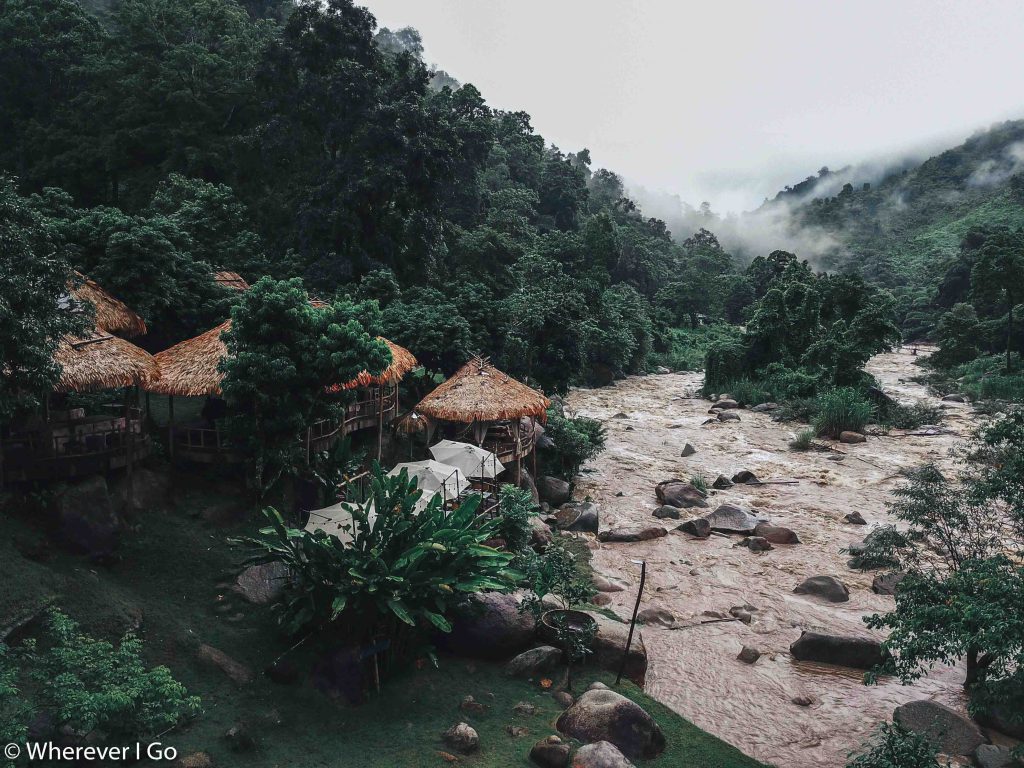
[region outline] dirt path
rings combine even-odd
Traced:
[[[848,634],[869,634],[860,617],[892,608],[892,599],[871,592],[872,574],[851,571],[839,549],[861,539],[873,526],[887,521],[886,504],[900,470],[930,461],[949,466],[948,450],[974,427],[970,408],[949,403],[944,424],[956,434],[930,437],[869,437],[867,444],[840,446],[847,456],[838,463],[822,452],[792,452],[787,446],[799,425],[774,423],[767,415],[741,411],[742,422],[704,424],[710,403],[696,397],[702,373],[633,377],[609,388],[573,391],[568,402],[571,411],[602,420],[608,429],[607,449],[587,467],[576,485],[576,499],[590,497],[601,505],[601,529],[621,525],[656,524],[654,485],[662,480],[701,473],[710,479],[748,468],[762,479],[797,479],[799,484],[734,488],[714,494],[712,506],[728,501],[754,508],[798,533],[803,543],[759,554],[734,546],[739,539],[713,536],[704,542],[674,531],[659,540],[629,544],[594,544],[594,569],[632,584],[628,591],[611,594],[613,608],[625,616],[631,611],[638,575],[634,559],[647,559],[649,576],[643,606],[664,608],[677,616],[679,629],[644,628],[643,636],[650,656],[649,692],[701,727],[763,761],[788,768],[819,766],[835,768],[902,702],[927,697],[960,707],[960,671],[943,668],[910,688],[891,681],[872,687],[863,686],[859,672],[793,661],[787,650],[805,628]],[[876,356],[868,367],[889,394],[903,401],[930,399],[924,388],[908,380],[917,373],[910,351]],[[806,577],[827,574],[838,576],[852,591],[849,603],[831,604],[794,594],[791,590]],[[698,625],[704,611],[723,612],[745,603],[758,608],[755,621]],[[753,667],[735,659],[744,643],[760,649],[762,656]],[[869,526],[845,524],[844,514],[860,510]],[[687,441],[696,447],[695,455],[680,459],[680,450]],[[812,696],[812,706],[794,705],[794,696]]]

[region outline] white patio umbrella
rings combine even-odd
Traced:
[[[354,522],[350,509],[354,505],[350,502],[340,502],[331,506],[309,512],[309,518],[303,530],[315,531],[319,529],[338,538],[341,543],[346,545],[351,544],[354,539]],[[377,516],[372,506],[368,512],[368,520],[371,528],[374,524]],[[349,530],[344,530],[346,525]]]
[[[387,474],[392,477],[397,476],[404,468],[410,477],[415,477],[418,481],[418,488],[424,492],[416,505],[418,509],[424,508],[433,497],[440,494],[445,500],[454,499],[470,486],[468,478],[456,467],[433,460],[417,461],[398,464]]]
[[[448,440],[442,440],[429,449],[434,459],[457,468],[467,477],[491,479],[495,477],[503,471],[504,467],[497,459],[495,454],[480,447],[467,443]]]

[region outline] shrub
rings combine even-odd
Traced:
[[[742,343],[736,340],[724,340],[712,344],[708,349],[705,361],[705,394],[713,390],[720,390],[722,386],[732,381],[742,378],[744,374],[744,361],[745,349]]]
[[[553,447],[542,451],[543,468],[546,473],[558,476],[571,481],[578,473],[582,465],[599,454],[605,445],[606,431],[599,421],[584,417],[569,418],[559,413],[554,407],[548,410],[548,418],[545,433],[553,441]]]
[[[850,567],[861,570],[871,570],[883,568],[897,568],[901,566],[902,553],[909,550],[911,543],[907,536],[891,525],[884,525],[875,529],[866,537],[862,546],[855,548],[846,548],[840,551],[844,554],[851,554]]]
[[[0,742],[5,744],[14,743],[23,743],[28,733],[28,722],[32,714],[31,706],[24,700],[18,687],[18,671],[13,653],[4,643],[0,642]],[[12,768],[14,763],[5,760],[0,763],[5,768]]]
[[[525,577],[524,582],[530,591],[522,603],[522,609],[530,611],[538,618],[548,607],[543,600],[547,597],[553,597],[559,601],[563,609],[571,609],[589,600],[595,591],[592,585],[582,574],[578,566],[576,558],[562,539],[556,538],[542,554],[535,554],[526,558],[523,568]]]
[[[488,590],[509,591],[521,576],[508,568],[513,556],[483,544],[499,534],[500,519],[478,515],[480,496],[472,495],[451,513],[444,509],[436,495],[421,512],[415,508],[422,493],[404,471],[398,477],[387,477],[376,464],[373,469],[369,501],[349,506],[351,543],[342,543],[338,537],[320,530],[304,531],[288,527],[276,509],[263,511],[269,523],[257,536],[232,540],[249,551],[246,564],[279,562],[288,567],[292,575],[281,601],[276,606],[281,624],[290,632],[330,629],[360,643],[381,635],[393,640],[407,639],[408,633],[429,625],[446,633],[452,628],[445,614],[458,596]]]
[[[943,412],[941,408],[925,403],[918,403],[908,406],[896,403],[892,403],[882,407],[878,415],[880,425],[900,429],[914,429],[927,424],[938,424],[942,420]]]
[[[861,432],[874,415],[874,408],[871,403],[864,399],[857,390],[850,388],[836,388],[822,393],[817,399],[817,414],[814,424],[816,434],[838,437],[841,432],[846,431]]]
[[[727,393],[741,405],[753,406],[766,401],[770,396],[761,382],[753,381],[748,378],[741,378],[728,383],[722,387],[722,391]]]
[[[939,768],[943,766],[938,760],[938,748],[922,735],[914,733],[897,723],[883,723],[870,742],[865,745],[860,753],[851,753],[847,768]],[[948,760],[944,765],[950,766]]]
[[[690,476],[690,484],[706,496],[708,493],[708,482],[706,477],[702,474],[696,474]]]
[[[142,641],[129,632],[118,646],[91,637],[81,632],[77,623],[59,611],[49,612],[45,636],[45,650],[37,653],[35,643],[26,645],[26,661],[39,688],[36,694],[37,706],[52,714],[56,726],[67,726],[77,733],[86,735],[99,729],[111,737],[134,738],[154,735],[200,712],[199,697],[189,696],[184,686],[173,678],[169,669],[163,666],[147,669],[141,657]]]
[[[513,485],[507,484],[501,486],[499,496],[498,534],[506,543],[506,547],[509,552],[518,553],[529,548],[532,537],[532,528],[531,521],[536,512],[530,492]]]
[[[790,448],[794,450],[803,451],[809,450],[813,444],[815,433],[813,429],[806,429],[799,432],[794,440],[789,443]]]

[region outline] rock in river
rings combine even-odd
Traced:
[[[816,632],[804,631],[798,640],[791,644],[790,651],[795,659],[803,661],[813,661],[860,669],[869,669],[881,663],[884,659],[881,643],[870,638],[820,634]]]
[[[704,508],[708,507],[705,494],[694,486],[690,482],[677,479],[670,479],[657,484],[655,488],[656,496],[660,504],[683,508],[699,507]]]
[[[598,538],[601,542],[612,543],[628,543],[651,540],[652,539],[663,537],[668,533],[664,527],[652,526],[650,527],[629,527],[606,530],[599,533]]]
[[[774,526],[767,523],[759,523],[754,530],[754,535],[765,538],[769,542],[776,544],[799,544],[800,540],[797,534],[789,528],[778,526]]]
[[[749,511],[730,504],[722,504],[715,511],[705,517],[712,530],[727,533],[732,533],[749,535],[753,532],[761,520]]]
[[[840,443],[853,444],[863,443],[866,442],[866,437],[861,433],[850,431],[842,431],[839,436]]]
[[[893,720],[906,728],[927,738],[940,748],[941,752],[950,755],[970,755],[987,740],[978,726],[969,718],[941,704],[928,700],[917,700],[897,707],[893,714]]]
[[[808,578],[793,590],[797,594],[806,594],[822,598],[832,603],[845,602],[849,600],[849,589],[834,576],[824,576],[816,576]]]
[[[697,518],[686,521],[677,527],[677,530],[687,533],[699,539],[707,539],[711,534],[711,524],[706,518]]]
[[[665,738],[660,727],[646,711],[633,701],[612,690],[598,688],[586,692],[558,718],[557,727],[559,731],[587,743],[601,741],[607,741],[614,745],[628,758],[652,759],[665,749]]]

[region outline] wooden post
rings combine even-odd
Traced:
[[[536,482],[537,476],[537,434],[536,430],[537,422],[536,417],[532,417],[532,423],[533,427],[532,436],[532,448],[531,452],[532,462],[532,475],[534,482]]]
[[[174,399],[173,395],[168,395],[168,410],[169,418],[168,429],[169,445],[168,443],[169,458],[173,467],[174,453]]]
[[[641,561],[641,578],[636,601],[633,612],[628,635],[622,659],[615,684],[619,684],[624,673],[633,636],[638,612],[646,579],[646,561]]]
[[[384,398],[384,388],[383,384],[378,389],[378,419],[377,442],[377,453],[376,457],[378,462],[380,462],[382,455],[383,416]]]
[[[131,412],[132,394],[135,388],[133,387],[126,388],[124,403],[125,413],[125,427],[127,431],[126,450],[127,490],[126,498],[128,511],[132,511],[134,505],[133,470],[133,455],[134,433],[131,421]]]
[[[307,425],[306,441],[305,442],[306,462],[307,468],[310,464],[311,448],[311,433],[312,427]]]

